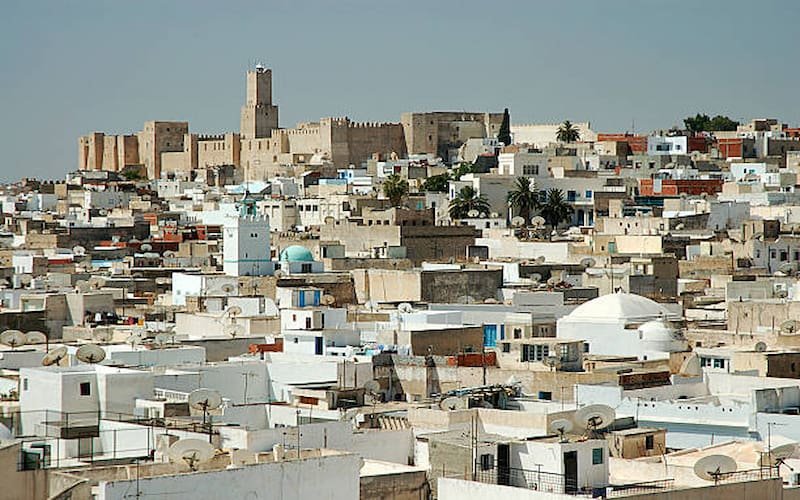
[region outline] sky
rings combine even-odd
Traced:
[[[795,125],[800,121],[799,2],[795,0],[573,0],[565,1],[337,0],[289,0],[285,1],[203,0],[69,1],[5,0],[0,17],[0,182],[32,176],[61,179],[77,166],[77,137],[91,132],[134,133],[148,120],[186,120],[197,134],[238,131],[240,107],[244,99],[246,69],[258,61],[273,69],[273,100],[280,108],[280,127],[330,116],[347,116],[356,121],[399,121],[401,112],[446,110],[499,111],[508,106],[513,124],[588,120],[600,132],[648,131],[672,127],[696,112],[727,115],[741,121],[756,117],[774,117]]]

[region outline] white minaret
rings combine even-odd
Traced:
[[[268,216],[256,214],[255,202],[247,194],[240,204],[239,214],[227,216],[223,233],[223,267],[225,274],[232,276],[263,276],[272,274],[274,266],[271,260],[270,249],[270,229]]]

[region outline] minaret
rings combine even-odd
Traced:
[[[240,131],[242,139],[269,138],[272,130],[278,128],[278,107],[272,104],[272,71],[259,64],[254,69],[247,72],[247,82],[246,101],[241,110],[241,122]]]
[[[264,215],[258,215],[254,199],[247,192],[238,204],[238,213],[227,216],[224,226],[223,235],[223,271],[230,276],[263,276],[272,274],[274,268],[270,255],[270,233],[269,218]]]

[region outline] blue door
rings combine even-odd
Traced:
[[[324,348],[323,337],[319,336],[315,337],[315,354],[318,355],[323,355]]]
[[[306,292],[302,290],[301,290],[298,295],[298,306],[300,307],[304,307],[305,305],[305,298],[306,300],[305,294]]]
[[[484,347],[495,347],[497,340],[497,329],[496,325],[484,325]]]

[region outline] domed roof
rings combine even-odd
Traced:
[[[574,320],[612,320],[647,321],[663,317],[669,317],[674,316],[669,310],[652,300],[639,295],[620,292],[598,297],[583,304],[572,311],[565,319]]]
[[[663,340],[667,341],[672,340],[678,333],[668,325],[661,318],[656,320],[648,321],[639,326],[639,330],[641,333],[644,340]]]
[[[313,262],[314,260],[312,253],[307,248],[297,245],[291,245],[280,252],[280,261],[305,262]]]

